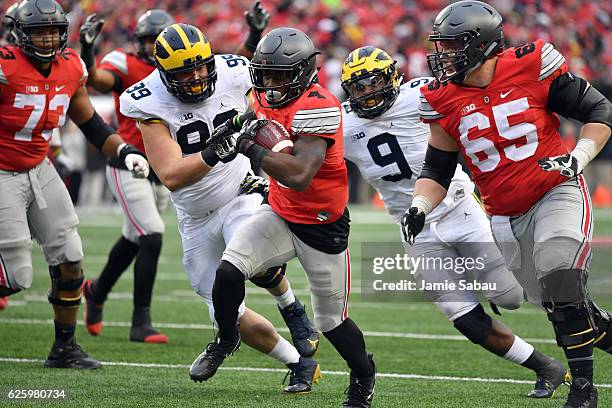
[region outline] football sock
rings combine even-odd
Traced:
[[[534,354],[534,347],[528,343],[518,336],[515,335],[513,344],[506,354],[503,357],[508,360],[515,363],[519,364],[523,364],[528,360],[530,356]]]
[[[547,366],[552,359],[539,351],[534,349],[533,353],[529,357],[528,359],[524,361],[521,365],[532,370],[536,372],[540,372],[543,368]]]
[[[577,378],[581,377],[593,382],[593,367],[594,363],[593,358],[593,345],[591,344],[575,349],[564,349],[572,377]]]
[[[289,306],[294,303],[295,303],[296,299],[289,283],[288,281],[287,284],[288,288],[286,292],[279,296],[274,296],[275,299],[278,305],[281,309],[283,309]]]
[[[55,332],[55,340],[60,341],[65,343],[71,339],[74,336],[76,327],[75,325],[64,325],[54,320]]]
[[[107,262],[103,270],[98,279],[94,281],[93,289],[94,295],[94,302],[99,304],[104,303],[108,294],[120,276],[127,268],[138,252],[138,245],[122,237],[114,245],[109,254]]]
[[[291,364],[298,363],[300,356],[298,352],[294,346],[285,339],[283,337],[279,337],[279,341],[274,347],[268,354],[268,356],[281,362],[286,365]]]
[[[134,265],[134,294],[133,302],[135,308],[143,308],[151,306],[151,298],[158,265],[158,261],[162,246],[162,235],[157,233],[140,237],[139,241],[140,247]]]
[[[223,260],[217,269],[215,281],[213,286],[212,295],[215,312],[215,317],[219,330],[219,337],[223,340],[235,343],[238,339],[238,334],[236,327],[239,307],[245,296],[245,276],[242,272],[229,262]]]
[[[344,322],[330,331],[323,333],[345,361],[351,370],[351,373],[358,378],[364,378],[372,376],[375,373],[366,351],[365,343],[362,332],[351,319],[347,318]]]

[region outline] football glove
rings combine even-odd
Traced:
[[[403,216],[401,222],[403,236],[405,241],[412,245],[414,244],[416,236],[423,230],[426,216],[424,212],[419,210],[419,208],[415,207],[410,207]]]
[[[235,133],[230,137],[235,140],[235,145],[238,152],[245,154],[249,149],[255,142],[254,140],[256,136],[258,129],[265,125],[268,121],[265,119],[254,119],[247,122],[239,133]]]
[[[150,171],[149,164],[142,152],[132,145],[124,143],[118,147],[118,156],[132,174],[133,178],[147,178]]]
[[[568,178],[572,178],[578,175],[582,171],[582,167],[579,162],[578,159],[570,154],[563,155],[545,158],[538,160],[538,163],[541,168],[546,171],[558,171],[564,176]]]
[[[265,197],[269,192],[269,181],[263,177],[248,174],[242,182],[240,186],[241,190],[246,194],[258,193]]]
[[[75,165],[72,159],[62,152],[57,155],[54,160],[57,169],[60,176],[67,176],[71,174],[75,169]]]
[[[96,39],[100,33],[102,29],[104,23],[104,19],[97,19],[96,14],[92,14],[88,16],[83,24],[80,28],[80,37],[79,39],[82,47],[92,48]]]
[[[249,11],[245,11],[244,15],[247,23],[251,31],[255,31],[260,33],[264,31],[270,19],[270,13],[262,6],[260,1],[256,0]]]

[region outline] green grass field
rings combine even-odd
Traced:
[[[283,394],[281,382],[286,370],[279,363],[244,346],[224,363],[220,372],[209,382],[197,384],[190,381],[187,368],[213,335],[204,303],[191,289],[181,264],[182,253],[174,213],[165,214],[167,228],[152,308],[156,327],[170,336],[170,343],[165,345],[134,344],[128,341],[133,280],[131,268],[119,281],[105,306],[105,326],[100,337],[91,337],[80,324],[77,330],[78,341],[84,349],[104,363],[103,369],[92,371],[52,370],[41,367],[53,340],[52,311],[46,299],[49,277],[39,249],[34,250],[35,279],[32,288],[11,298],[9,308],[0,313],[0,406],[15,406],[136,407],[194,406],[205,407],[340,407],[348,380],[347,368],[329,343],[323,340],[317,357],[325,376],[309,395],[293,396]],[[536,401],[525,397],[535,379],[531,372],[494,356],[463,339],[441,313],[428,303],[366,303],[359,298],[360,242],[393,241],[399,238],[398,231],[383,211],[365,207],[354,207],[352,213],[351,251],[353,270],[353,289],[349,312],[365,333],[368,349],[374,353],[379,374],[373,407],[560,407],[568,390],[562,386],[554,400]],[[100,272],[110,248],[120,233],[120,216],[116,213],[91,214],[81,214],[80,231],[85,249],[84,270],[87,277],[95,277]],[[501,319],[543,352],[561,359],[562,353],[554,343],[552,329],[544,314],[528,304],[516,311],[504,313]],[[608,308],[612,307],[612,246],[597,246],[591,273],[598,283],[595,298]],[[265,292],[248,284],[247,305],[271,319],[284,336],[288,336],[272,298]],[[600,407],[612,407],[612,358],[597,349],[596,354],[596,382],[600,384]],[[67,397],[63,402],[10,401],[6,396],[9,389],[65,389]],[[305,276],[296,263],[291,263],[288,276],[298,296],[309,304]],[[596,236],[612,236],[612,210],[596,211]]]

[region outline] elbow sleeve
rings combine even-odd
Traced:
[[[115,133],[114,129],[104,122],[102,118],[94,110],[94,114],[91,119],[83,123],[78,125],[79,128],[83,133],[88,141],[93,145],[101,152],[104,144],[108,138],[111,134]]]
[[[595,88],[582,78],[567,73],[559,77],[552,82],[549,89],[548,100],[548,105],[549,109],[565,117],[575,119],[584,123],[603,123],[612,128],[612,103]]]
[[[428,145],[422,170],[418,178],[428,178],[435,181],[446,189],[448,189],[457,167],[459,152],[451,152],[440,150],[430,145]]]

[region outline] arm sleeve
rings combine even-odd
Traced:
[[[602,123],[612,128],[612,103],[588,82],[582,78],[575,76],[570,73],[565,73],[551,82],[548,94],[548,106],[550,110],[559,114],[565,117],[575,119],[584,123]]]

